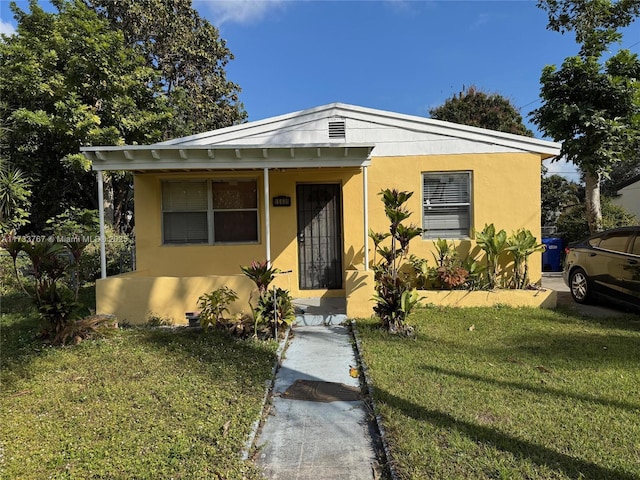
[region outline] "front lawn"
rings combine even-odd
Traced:
[[[433,307],[419,310],[411,319],[417,330],[417,340],[391,336],[380,331],[373,321],[358,322],[358,331],[362,341],[363,357],[374,383],[374,397],[382,417],[397,470],[404,479],[610,479],[623,480],[640,479],[640,319],[636,316],[605,320],[584,319],[552,311],[536,309],[484,308],[462,309]]]
[[[237,341],[217,332],[172,331],[165,329],[122,329],[103,339],[84,341],[79,346],[49,347],[34,338],[39,328],[34,314],[8,312],[0,315],[1,349],[0,469],[4,478],[35,479],[50,478],[89,479],[94,478],[179,479],[250,479],[262,478],[254,465],[240,460],[240,453],[249,434],[252,422],[259,417],[266,380],[270,379],[276,346],[274,342]]]

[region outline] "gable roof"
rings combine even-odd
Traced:
[[[368,165],[371,157],[473,153],[526,152],[537,154],[543,159],[559,155],[560,144],[543,140],[421,117],[339,103],[331,104],[175,139],[151,145],[84,147],[80,150],[93,162],[93,170],[131,170],[231,168],[358,166]]]
[[[300,143],[308,143],[314,132],[326,135],[324,128],[317,129],[318,123],[340,119],[346,121],[347,141],[371,143],[372,138],[367,138],[366,130],[375,131],[393,129],[395,136],[402,137],[402,141],[407,141],[407,134],[428,139],[439,137],[469,141],[510,149],[532,152],[554,157],[559,154],[560,144],[534,138],[422,117],[340,103],[332,103],[326,105],[193,135],[162,142],[161,145],[208,145],[232,143],[270,144],[279,143],[278,139],[288,132],[289,137],[306,137],[306,141]],[[387,139],[377,136],[376,145]],[[332,141],[325,136],[322,141]],[[369,128],[363,128],[367,124]]]
[[[619,191],[625,188],[638,182],[640,182],[640,174],[639,174],[632,177],[621,183],[616,187],[618,191]]]

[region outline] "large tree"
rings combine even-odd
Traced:
[[[470,86],[446,100],[444,104],[428,111],[432,118],[456,123],[521,135],[533,136],[532,132],[524,125],[522,117],[519,112],[508,99],[496,93],[487,93],[474,86]]]
[[[545,66],[541,77],[543,106],[532,112],[533,120],[545,134],[563,143],[561,156],[573,163],[582,171],[585,180],[587,221],[591,232],[603,229],[600,196],[600,181],[609,175],[615,163],[636,156],[640,131],[640,59],[627,50],[621,50],[604,62],[601,57],[610,44],[622,40],[620,29],[631,24],[640,12],[640,3],[636,0],[539,0],[538,5],[547,11],[549,16],[548,28],[562,33],[573,31],[581,47],[579,55],[567,58],[559,70],[554,66]]]
[[[174,120],[164,134],[166,138],[193,134],[237,124],[246,120],[246,113],[238,98],[240,87],[226,78],[225,68],[233,56],[226,43],[220,36],[218,30],[192,8],[191,0],[85,0],[85,2],[124,33],[127,44],[141,53],[145,58],[148,66],[159,69],[160,74],[156,83],[165,93],[169,103],[177,113]]]
[[[51,0],[58,13],[47,13],[34,0],[30,0],[30,12],[21,11],[15,4],[11,6],[18,24],[16,35],[2,36],[0,43],[0,91],[5,149],[2,154],[12,166],[20,168],[32,181],[32,203],[31,226],[34,231],[42,231],[47,219],[70,207],[97,208],[95,177],[89,170],[90,165],[79,152],[79,146],[97,144],[147,143],[160,140],[172,115],[159,89],[155,88],[156,72],[144,64],[146,60],[125,44],[124,36],[80,1]]]
[[[556,174],[551,175],[543,175],[541,182],[542,212],[542,226],[554,226],[558,217],[565,209],[575,206],[580,203],[584,193],[580,186],[576,183]]]

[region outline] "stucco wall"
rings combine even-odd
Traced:
[[[135,188],[137,268],[147,276],[161,278],[152,287],[137,285],[133,277],[107,287],[98,283],[98,304],[103,306],[102,314],[114,309],[113,301],[139,303],[132,315],[139,317],[152,311],[161,314],[163,309],[178,317],[193,308],[198,295],[213,288],[212,282],[200,281],[186,288],[180,277],[232,276],[240,274],[240,266],[265,258],[265,235],[262,170],[213,173],[148,173],[135,175]],[[519,228],[527,228],[540,239],[540,159],[538,155],[523,153],[500,153],[387,157],[373,158],[368,171],[369,227],[375,231],[388,231],[388,224],[379,194],[383,188],[395,188],[415,192],[408,205],[413,214],[410,221],[421,226],[422,172],[472,171],[472,225],[479,230],[488,222],[510,233]],[[260,218],[260,243],[245,245],[162,245],[161,180],[170,178],[253,178],[257,180]],[[361,169],[347,168],[327,169],[295,169],[283,171],[270,171],[270,197],[285,195],[291,197],[291,207],[271,207],[271,249],[273,264],[282,270],[293,270],[288,274],[279,276],[276,281],[278,285],[289,289],[294,297],[308,297],[324,295],[347,296],[355,273],[344,277],[346,290],[326,291],[299,290],[298,285],[296,183],[337,183],[342,185],[343,241],[343,270],[362,271],[364,264],[363,176]],[[427,258],[433,266],[433,241],[417,238],[411,244],[411,253]],[[478,257],[483,256],[471,239],[455,240],[462,255],[472,252]],[[533,282],[539,281],[541,274],[541,255],[533,255],[530,260],[530,277]],[[362,308],[351,302],[352,312],[369,310],[370,288],[363,288],[353,299],[362,297]],[[171,306],[170,299],[188,290],[188,296]],[[369,240],[370,259],[373,259],[372,244]]]
[[[421,203],[422,181],[421,172],[472,171],[472,226],[477,230],[482,230],[485,224],[493,223],[497,229],[503,229],[509,234],[520,228],[528,228],[540,242],[541,237],[540,216],[541,201],[540,186],[540,156],[524,153],[504,153],[500,154],[470,154],[374,158],[369,171],[369,227],[378,232],[388,231],[388,225],[378,193],[385,188],[395,188],[415,192],[407,206],[413,213],[408,221],[422,226],[422,207]],[[414,239],[410,245],[410,252],[426,259],[433,265],[434,242],[430,240]],[[471,251],[477,258],[482,258],[482,253],[473,241],[456,239],[455,243],[462,256]],[[534,283],[541,279],[541,255],[537,254],[530,257],[530,278]]]
[[[621,206],[631,213],[633,213],[640,221],[640,181],[639,181],[625,187],[618,192],[620,196],[613,199],[611,203]]]
[[[240,266],[249,264],[253,260],[264,260],[266,256],[265,237],[263,178],[263,171],[196,174],[148,174],[136,175],[134,184],[136,217],[136,239],[137,269],[146,271],[149,276],[172,276],[233,275],[241,273]],[[256,244],[228,245],[162,245],[161,180],[170,179],[208,178],[253,178],[257,180],[260,218],[260,241]],[[281,172],[270,171],[270,197],[283,195],[291,197],[291,207],[271,207],[271,251],[273,265],[283,271],[292,270],[292,273],[279,276],[275,283],[291,290],[293,296],[315,297],[326,292],[298,289],[296,191],[297,183],[336,183],[342,185],[343,217],[343,235],[345,250],[343,256],[343,268],[363,263],[363,216],[362,177],[360,169],[346,168],[342,169],[299,169]],[[344,295],[344,290],[331,292],[335,295]]]

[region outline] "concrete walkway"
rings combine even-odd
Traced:
[[[275,381],[271,407],[265,423],[255,443],[258,449],[257,462],[269,479],[300,479],[329,480],[338,479],[369,480],[377,478],[377,460],[368,423],[368,415],[365,403],[361,400],[353,401],[331,401],[327,402],[291,399],[284,393],[298,380],[310,380],[338,383],[353,387],[359,387],[359,380],[349,375],[349,366],[357,364],[347,327],[337,326],[296,326]]]

